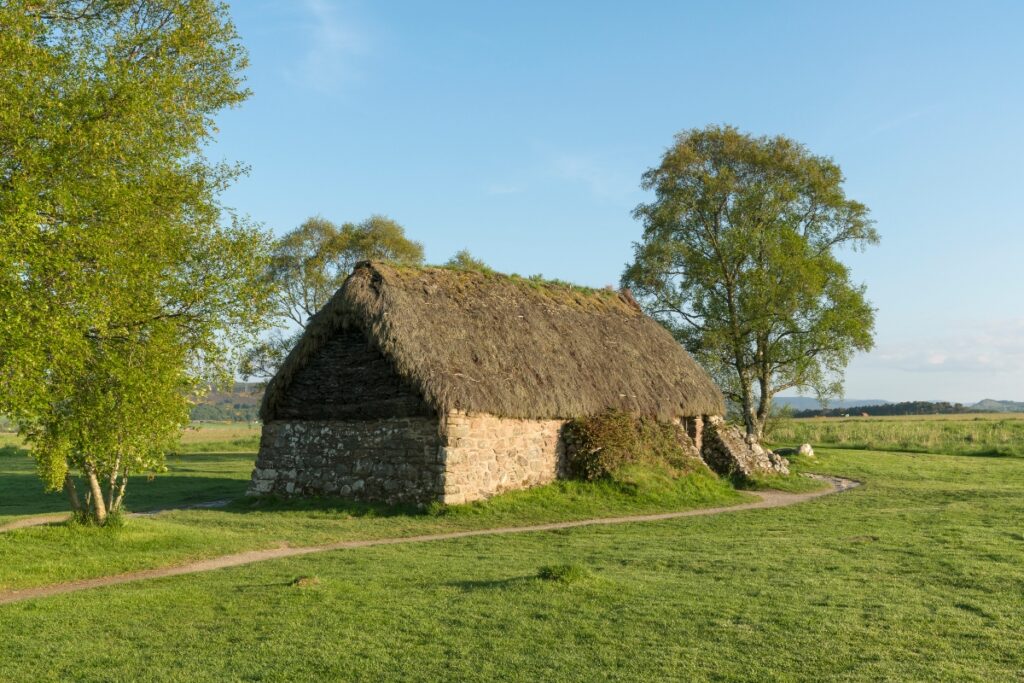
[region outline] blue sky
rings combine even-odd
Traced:
[[[881,247],[847,257],[878,311],[876,349],[855,359],[847,375],[847,397],[973,401],[987,397],[1024,399],[1024,82],[1024,3],[618,2],[369,2],[235,0],[231,12],[250,54],[252,100],[221,117],[219,138],[210,155],[248,163],[252,173],[228,192],[224,202],[281,233],[316,213],[340,222],[384,212],[402,223],[411,237],[424,243],[429,262],[441,262],[463,247],[501,271],[545,275],[597,286],[616,283],[641,229],[630,213],[646,196],[638,187],[642,171],[655,164],[678,130],[728,122],[755,134],[785,134],[836,160],[845,171],[847,194],[869,205],[882,237]]]

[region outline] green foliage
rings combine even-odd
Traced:
[[[279,321],[294,326],[291,332],[276,330],[246,351],[240,363],[240,374],[247,378],[268,378],[274,375],[298,340],[310,317],[327,303],[351,272],[356,263],[365,260],[386,261],[402,265],[421,265],[424,257],[423,244],[407,239],[403,226],[386,216],[374,215],[359,223],[346,223],[339,226],[322,217],[312,217],[276,241],[270,263],[263,276]]]
[[[660,422],[652,418],[612,410],[597,415],[578,418],[569,422],[565,428],[567,437],[575,444],[567,467],[571,476],[588,481],[617,476],[628,465],[642,464],[663,467],[678,475],[694,471],[699,461],[692,452],[692,443],[679,426]]]
[[[265,275],[268,285],[276,294],[275,304],[279,315],[301,327],[329,300],[348,276],[357,262],[364,260],[383,260],[400,264],[417,265],[423,262],[423,246],[407,239],[403,227],[386,216],[375,215],[359,223],[346,223],[340,226],[322,217],[312,217],[276,241],[270,263]]]
[[[384,215],[374,215],[357,224],[347,223],[342,226],[341,236],[343,243],[347,244],[347,249],[343,254],[354,263],[363,260],[384,261],[402,265],[419,265],[423,263],[424,253],[422,244],[406,238],[404,228],[398,223]]]
[[[748,433],[760,437],[775,393],[790,388],[810,389],[825,397],[841,392],[843,371],[855,351],[871,349],[875,313],[865,298],[865,288],[851,281],[849,269],[837,259],[836,250],[875,244],[879,240],[865,206],[844,196],[842,171],[831,159],[813,155],[799,143],[780,136],[755,138],[730,127],[712,127],[681,132],[658,166],[644,173],[643,188],[655,191],[655,201],[637,206],[634,215],[644,223],[644,234],[622,279],[650,314],[662,321],[718,381],[729,401],[741,406]]]
[[[0,344],[0,411],[14,419],[31,446],[48,488],[73,486],[69,472],[80,471],[89,485],[82,505],[102,523],[106,507],[117,509],[129,474],[161,470],[163,453],[188,417],[188,397],[197,387],[229,378],[234,364],[231,349],[248,342],[269,311],[259,277],[269,253],[268,236],[235,217],[226,226],[218,195],[243,169],[205,159],[202,148],[212,139],[216,114],[246,98],[240,73],[247,60],[223,6],[210,0],[111,2],[11,0],[0,10],[0,103]]]

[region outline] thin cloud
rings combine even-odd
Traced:
[[[868,357],[872,364],[889,369],[913,372],[1002,373],[1018,373],[1024,371],[1024,318],[998,321],[992,321],[973,326],[963,333],[933,338],[921,343],[906,342],[882,345]]]
[[[492,183],[485,188],[486,194],[495,196],[517,194],[521,193],[525,190],[522,186],[511,184]]]
[[[863,139],[869,139],[890,131],[907,125],[930,114],[939,107],[933,104],[926,107],[904,113],[890,118],[877,125],[864,134]]]
[[[352,22],[342,18],[337,5],[326,0],[304,0],[302,7],[308,19],[304,23],[306,49],[295,65],[287,70],[288,77],[298,84],[324,94],[336,94],[345,83],[359,78],[354,65],[358,58],[367,52],[369,42],[364,32],[357,29]]]
[[[635,178],[627,178],[622,172],[612,168],[590,156],[561,154],[552,158],[550,162],[551,173],[560,179],[584,185],[594,196],[604,199],[618,200],[626,197],[633,192],[637,183]]]

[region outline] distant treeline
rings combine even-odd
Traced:
[[[869,415],[874,416],[928,415],[937,414],[956,414],[980,412],[960,403],[917,401],[902,402],[877,405],[859,406],[840,408],[824,408],[795,411],[791,415],[798,418],[813,417],[833,417]]]
[[[190,414],[192,421],[220,421],[249,422],[258,420],[258,412],[259,406],[254,404],[234,403],[218,403],[214,404],[200,404],[193,407]]]

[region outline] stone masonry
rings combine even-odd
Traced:
[[[500,418],[489,415],[452,412],[446,416],[441,426],[443,459],[446,469],[442,501],[446,503],[461,503],[485,498],[509,490],[526,488],[554,481],[564,468],[564,444],[560,434],[565,420],[533,420]]]
[[[719,474],[728,476],[736,474],[746,476],[757,473],[789,474],[788,463],[784,458],[762,447],[756,442],[748,442],[737,428],[727,425],[722,417],[715,416],[705,418],[702,436],[703,442],[701,453],[706,464]]]
[[[694,417],[683,418],[677,421],[684,429],[687,435],[693,443],[695,448],[698,453],[702,450],[703,444],[703,434],[704,418],[701,416],[692,416]]]
[[[264,425],[259,454],[248,491],[249,495],[316,496],[338,496],[354,500],[382,501],[388,503],[425,503],[440,499],[445,487],[443,455],[436,417],[407,417],[366,420],[300,420],[272,421]]]
[[[264,425],[260,449],[248,493],[252,495],[311,496],[339,496],[347,499],[424,505],[435,501],[456,504],[483,499],[504,492],[548,483],[565,474],[567,446],[563,434],[565,420],[525,420],[454,411],[440,417],[415,416],[372,419],[276,420]],[[721,475],[765,473],[789,474],[786,459],[745,440],[736,428],[728,426],[720,416],[680,420],[706,464]]]
[[[248,491],[249,495],[314,496],[338,496],[355,500],[425,504],[430,502],[461,503],[486,498],[504,491],[525,488],[553,481],[564,468],[564,446],[559,434],[565,421],[508,419],[488,415],[451,412],[441,420],[431,417],[386,418],[370,420],[294,420],[272,421],[264,426],[259,455]]]

